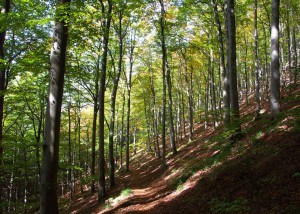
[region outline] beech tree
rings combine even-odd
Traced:
[[[104,141],[105,135],[104,128],[105,122],[104,109],[106,81],[107,62],[108,54],[108,46],[109,40],[110,30],[112,15],[112,1],[110,0],[106,2],[100,0],[102,14],[103,16],[102,25],[103,29],[103,35],[102,42],[103,46],[101,66],[100,84],[99,95],[99,173],[98,200],[99,202],[103,201],[106,195],[105,182],[105,167],[104,146]]]
[[[272,0],[272,12],[271,33],[271,109],[272,117],[275,118],[277,117],[280,111],[280,86],[279,57],[279,10],[280,0]]]
[[[227,54],[229,78],[230,92],[230,100],[232,116],[232,120],[231,123],[236,132],[236,133],[240,132],[239,111],[239,102],[237,86],[237,78],[236,57],[236,34],[235,13],[235,1],[233,0],[228,0],[226,1],[227,5],[227,31],[228,41]]]
[[[56,8],[56,21],[53,32],[52,47],[50,57],[50,71],[49,94],[47,104],[45,127],[45,134],[43,146],[42,177],[41,175],[40,204],[40,213],[58,213],[57,183],[57,178],[59,154],[59,139],[60,131],[61,111],[63,91],[66,59],[66,53],[68,33],[68,28],[67,24],[69,20],[70,0],[58,0]],[[66,17],[62,15],[66,13]]]
[[[2,0],[1,5],[0,31],[0,184],[1,211],[7,213],[51,212],[66,211],[64,206],[59,207],[57,198],[66,196],[73,201],[91,191],[92,196],[98,195],[99,202],[106,200],[112,188],[127,188],[127,184],[116,183],[116,176],[131,176],[138,156],[142,153],[157,158],[166,170],[168,156],[175,153],[180,142],[180,150],[188,140],[197,143],[199,127],[215,128],[222,119],[224,135],[231,135],[231,140],[237,141],[244,117],[239,115],[239,107],[250,108],[256,106],[257,117],[261,108],[265,108],[265,100],[270,102],[273,119],[280,111],[280,80],[292,89],[297,81],[299,46],[299,4],[297,0],[284,1],[284,6],[278,9],[279,1],[273,1],[273,13],[269,1],[198,0],[188,0],[173,1],[167,0],[136,1],[108,0],[73,1],[61,0],[47,2],[36,0]],[[52,43],[49,73],[48,50]],[[48,34],[55,23],[53,36]],[[50,72],[49,92],[46,88]]]
[[[4,103],[4,93],[6,86],[7,88],[6,82],[7,84],[6,74],[5,59],[5,55],[4,46],[6,34],[6,28],[7,22],[0,28],[0,168],[3,164],[3,151],[4,151],[2,143],[3,139],[3,123]],[[10,10],[11,3],[10,0],[3,0],[0,8],[1,10],[1,17],[3,12],[5,13],[3,14],[7,21],[7,17],[7,16]],[[0,204],[2,201],[2,185],[0,185]],[[0,207],[0,213],[2,213],[2,207]]]

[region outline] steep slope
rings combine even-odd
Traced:
[[[285,94],[282,103],[283,112],[276,121],[271,121],[268,112],[269,103],[265,102],[262,117],[259,121],[254,120],[254,105],[247,106],[243,104],[241,108],[244,138],[238,143],[230,143],[227,139],[228,133],[221,132],[221,128],[215,130],[211,128],[205,130],[203,126],[196,127],[194,142],[184,142],[180,145],[178,154],[174,157],[168,155],[168,171],[162,171],[160,160],[143,151],[139,152],[133,161],[131,174],[120,174],[117,181],[118,187],[110,191],[110,198],[100,208],[95,197],[82,196],[77,199],[71,207],[72,213],[201,213],[300,213],[300,90],[296,89],[292,95]]]

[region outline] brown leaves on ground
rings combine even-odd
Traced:
[[[195,140],[189,143],[185,141],[178,145],[179,151],[175,156],[169,155],[167,159],[168,169],[164,172],[161,160],[144,151],[140,151],[134,158],[131,167],[131,172],[127,174],[120,173],[117,177],[117,187],[108,190],[109,194],[106,204],[98,205],[96,194],[91,197],[88,193],[82,196],[78,195],[71,207],[72,213],[292,213],[300,213],[300,131],[296,121],[300,119],[300,89],[296,89],[292,95],[283,94],[282,106],[284,114],[276,121],[270,122],[270,118],[267,113],[263,113],[259,121],[254,120],[254,101],[250,100],[251,106],[246,107],[244,103],[241,107],[242,111],[245,137],[239,142],[231,144],[225,139],[227,134],[221,133],[221,128],[214,130],[210,128],[205,130],[202,124],[195,127]],[[128,195],[120,195],[123,189],[130,189],[133,191]],[[264,108],[262,112],[266,112],[270,103],[263,103]]]

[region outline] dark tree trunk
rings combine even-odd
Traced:
[[[4,151],[2,143],[3,139],[3,126],[4,106],[4,92],[6,88],[6,70],[4,62],[5,54],[4,50],[4,46],[6,34],[6,30],[5,26],[3,29],[1,26],[0,39],[0,168],[3,164],[3,155]],[[4,13],[6,14],[5,16],[9,13],[11,4],[9,0],[3,0],[2,2],[1,9],[4,8]],[[3,195],[3,191],[1,183],[0,185],[0,204],[2,203]],[[1,206],[0,209],[0,213],[4,212],[3,211]],[[2,12],[1,10],[1,14],[2,16]]]
[[[162,60],[164,61],[163,64],[165,66],[166,72],[166,82],[168,90],[169,109],[170,131],[170,142],[173,154],[174,156],[177,152],[177,149],[176,149],[174,129],[173,116],[173,106],[172,91],[171,80],[170,67],[168,63],[167,55],[167,51],[165,41],[165,13],[163,0],[161,1],[160,1],[162,9],[161,10],[161,19],[162,19],[160,23],[161,25],[161,39],[162,45],[161,43],[162,53]]]
[[[166,159],[166,114],[166,62],[164,54],[162,54],[162,69],[163,89],[163,93],[162,112],[162,163],[163,169],[167,170]],[[164,4],[163,0],[159,0],[160,5],[161,7],[160,22],[161,44],[162,52],[164,52],[165,38],[164,33],[165,21],[165,17]]]
[[[68,171],[68,181],[70,193],[70,200],[73,200],[74,196],[74,188],[72,180],[72,169],[73,171],[72,162],[72,154],[71,137],[71,115],[70,113],[71,109],[71,105],[69,102],[68,107],[68,162],[69,166]]]
[[[280,96],[280,82],[279,61],[279,10],[280,0],[272,0],[272,13],[271,34],[271,108],[272,118],[275,119],[278,115],[280,111],[280,102],[279,104]]]
[[[105,117],[104,113],[105,109],[104,107],[105,97],[106,81],[107,59],[108,53],[109,33],[111,24],[112,8],[112,4],[111,0],[108,0],[107,9],[104,5],[103,0],[100,0],[103,15],[105,14],[106,18],[103,18],[103,24],[102,22],[103,30],[103,39],[102,43],[103,45],[103,49],[101,65],[100,87],[99,90],[99,177],[98,184],[99,182],[98,191],[98,202],[102,202],[106,196],[105,181],[105,173],[104,142],[105,134],[104,130],[105,122]]]
[[[230,102],[232,115],[232,119],[231,123],[236,133],[234,134],[239,134],[241,127],[240,128],[239,115],[239,102],[237,86],[237,77],[236,56],[236,32],[235,19],[234,0],[227,0],[227,19],[228,25],[227,23],[228,49],[227,53],[228,55],[228,70],[229,74],[230,96]]]
[[[122,68],[123,56],[123,39],[124,37],[122,29],[122,20],[123,16],[122,11],[119,11],[118,14],[118,30],[117,30],[119,42],[119,51],[118,70],[114,80],[113,90],[111,94],[111,110],[110,115],[111,121],[110,119],[109,134],[109,170],[110,168],[109,175],[109,184],[112,188],[115,184],[115,178],[114,151],[114,139],[115,117],[115,107],[117,92],[120,76]]]
[[[95,193],[95,162],[96,162],[95,158],[96,154],[95,150],[96,144],[96,137],[97,125],[98,109],[99,111],[98,104],[99,85],[98,80],[99,82],[100,71],[99,64],[100,60],[98,56],[95,83],[95,94],[93,98],[93,118],[92,135],[92,139],[91,164],[91,175],[92,179],[91,184],[91,193]]]
[[[61,110],[63,92],[66,56],[66,52],[68,33],[68,28],[67,26],[69,14],[70,0],[57,0],[57,9],[56,14],[62,14],[61,5],[65,5],[63,14],[67,14],[67,16],[57,18],[53,33],[52,48],[50,58],[50,73],[49,94],[47,106],[45,126],[45,132],[43,148],[42,174],[41,179],[40,202],[40,214],[49,213],[53,214],[58,213],[57,188],[57,177],[59,153],[59,136],[60,132]]]

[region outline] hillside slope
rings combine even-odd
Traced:
[[[226,139],[227,135],[219,129],[215,130],[211,128],[205,130],[203,126],[195,127],[195,140],[189,143],[184,141],[180,146],[178,154],[173,157],[169,154],[168,159],[168,171],[163,171],[161,167],[161,160],[155,158],[151,155],[141,150],[134,158],[130,174],[118,174],[117,181],[118,187],[110,191],[110,198],[100,208],[97,202],[96,194],[92,197],[87,194],[78,197],[68,209],[73,213],[202,213],[300,213],[300,89],[296,89],[292,95],[285,94],[282,103],[283,111],[277,120],[271,122],[268,108],[269,104],[265,102],[262,117],[259,121],[254,120],[254,105],[247,106],[243,103],[241,107],[244,138],[236,143],[231,143]]]

